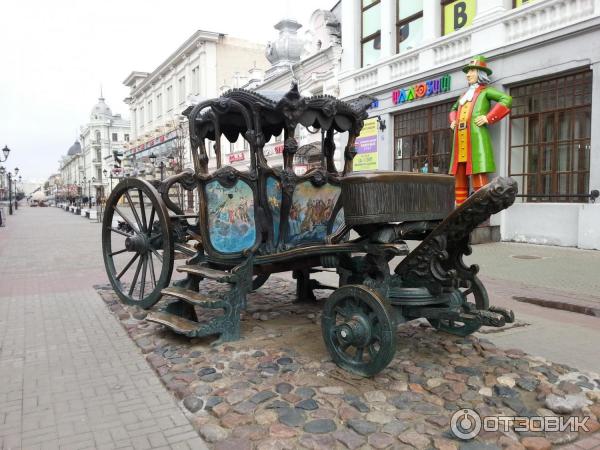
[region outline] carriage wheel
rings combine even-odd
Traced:
[[[169,285],[174,263],[174,244],[168,212],[157,190],[148,182],[133,178],[128,178],[119,183],[112,192],[107,201],[105,214],[103,219],[102,242],[104,261],[109,280],[118,297],[126,304],[139,306],[145,309],[149,308],[161,299],[161,290]]]
[[[489,300],[486,289],[481,281],[475,275],[469,280],[465,280],[466,287],[461,287],[460,289],[463,302],[463,309],[468,312],[474,310],[485,310],[489,309]],[[480,320],[466,321],[459,321],[444,319],[428,319],[431,325],[437,329],[455,335],[464,337],[476,332],[481,326]]]
[[[322,334],[328,350],[334,362],[342,368],[356,374],[367,377],[376,374],[385,368],[393,358],[396,351],[396,324],[389,307],[377,292],[363,285],[347,285],[335,290],[325,303],[322,319]]]

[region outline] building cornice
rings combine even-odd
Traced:
[[[131,96],[136,96],[150,85],[156,82],[160,76],[174,68],[179,61],[187,57],[197,49],[202,41],[217,42],[226,34],[223,33],[198,30],[191,36],[173,53],[165,60],[153,71],[137,86],[131,92]],[[142,72],[133,72],[123,83],[126,85],[134,79],[130,77],[135,73],[144,73]]]

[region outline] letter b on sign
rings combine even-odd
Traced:
[[[456,30],[461,28],[467,23],[466,4],[464,1],[459,1],[454,4],[454,29]]]

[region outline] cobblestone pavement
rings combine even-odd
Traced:
[[[212,348],[209,339],[184,339],[156,324],[144,321],[145,311],[122,306],[108,286],[98,288],[107,305],[116,314],[166,386],[187,410],[190,421],[211,447],[219,450],[228,449],[361,448],[514,449],[541,449],[567,445],[575,449],[600,447],[600,376],[529,356],[517,349],[502,350],[487,340],[474,337],[459,338],[435,331],[425,323],[414,322],[400,327],[398,352],[389,367],[372,379],[363,379],[338,368],[329,358],[321,338],[320,323],[321,303],[294,304],[294,286],[290,281],[275,277],[249,296],[248,308],[242,319],[242,340]],[[556,416],[560,414],[587,417],[588,433],[493,432],[481,433],[474,441],[464,442],[454,438],[450,431],[451,415],[464,408],[472,408],[483,416]],[[200,286],[203,292],[223,289],[218,285],[204,280]],[[327,296],[327,291],[316,291],[321,301]]]
[[[59,209],[22,207],[8,219],[7,226],[0,229],[0,449],[62,448],[67,449],[92,448],[206,448],[203,442],[126,333],[92,288],[93,283],[105,281],[99,245],[99,225]]]

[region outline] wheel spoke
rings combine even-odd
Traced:
[[[131,235],[121,230],[117,229],[113,227],[109,227],[110,230],[116,233],[126,237],[130,237]]]
[[[370,357],[370,358],[372,362],[375,358],[377,354],[377,352],[375,348],[374,349],[374,344],[372,344],[368,346],[368,353]]]
[[[116,278],[120,280],[120,279],[139,256],[141,254],[137,253],[136,253],[133,258],[129,261],[122,271],[118,274]]]
[[[148,265],[147,260],[147,256],[145,253],[143,256],[142,254],[143,263],[143,267],[141,280],[140,295],[140,300],[144,299],[144,294],[146,278],[147,267]]]
[[[345,342],[340,344],[340,348],[344,353],[348,348],[348,346],[349,348],[351,344],[347,342]]]
[[[127,251],[127,249],[121,249],[123,250],[116,251],[109,254],[110,257],[111,255],[111,257],[115,255],[123,253]]]
[[[146,221],[145,208],[143,198],[143,193],[141,189],[138,189],[140,204],[140,211],[142,219],[143,228],[142,231],[146,232],[147,230],[147,225]]]
[[[472,287],[462,292],[462,296],[466,298],[469,295],[473,293],[473,289]]]
[[[125,195],[133,214],[138,225],[138,229],[141,230],[142,228],[142,224],[140,220],[139,216],[131,198],[129,191],[125,191]]]
[[[345,318],[346,319],[348,318],[347,311],[343,308],[339,306],[336,306],[334,309],[334,313],[338,314]]]
[[[118,206],[114,205],[113,208],[125,221],[135,232],[136,230],[136,226],[135,228],[129,218],[127,218]]]
[[[163,263],[163,259],[161,255],[154,249],[151,249],[152,252],[157,258],[161,264]]]
[[[136,285],[140,270],[142,266],[142,258],[140,258],[138,262],[138,263],[134,277],[129,290],[129,296],[132,296],[135,286]]]
[[[153,285],[153,287],[156,287],[157,283],[156,284],[156,279],[155,274],[153,261],[151,252],[149,252],[148,255],[149,260],[150,264],[150,270],[151,278]]]
[[[154,205],[152,205],[150,217],[148,224],[147,234],[150,235],[151,233],[152,228],[155,214],[155,210]]]

